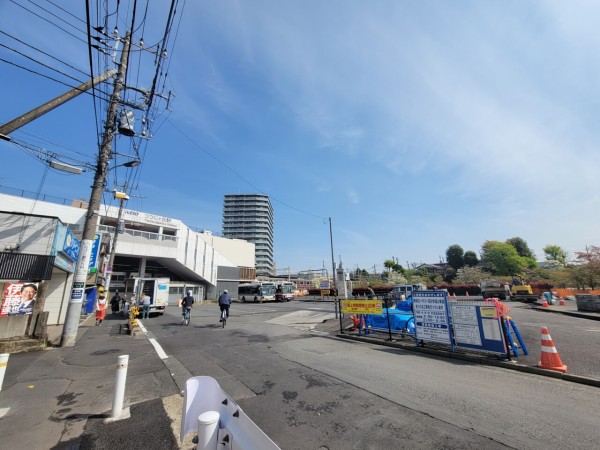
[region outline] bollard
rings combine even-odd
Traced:
[[[198,420],[198,435],[197,450],[203,450],[208,449],[213,450],[217,450],[219,424],[220,414],[216,411],[207,411],[199,415]]]
[[[6,353],[2,353],[4,354],[0,354],[0,391],[2,390],[2,386],[8,361],[10,354]]]
[[[126,381],[128,362],[129,355],[120,355],[118,358],[115,387],[113,398],[113,403],[111,417],[113,419],[118,419],[122,414],[123,403]]]

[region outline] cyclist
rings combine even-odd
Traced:
[[[232,300],[230,295],[228,294],[228,290],[225,289],[218,299],[218,303],[220,308],[221,313],[221,318],[223,311],[226,311],[226,318],[229,318],[229,310],[231,303]],[[220,317],[220,322],[222,322],[222,317],[221,319]]]
[[[182,315],[184,320],[187,318],[189,322],[189,319],[190,313],[192,306],[195,302],[191,291],[187,291],[187,296],[182,299],[181,303],[182,311]]]

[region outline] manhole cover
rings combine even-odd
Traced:
[[[107,349],[105,350],[101,350],[91,353],[91,355],[103,355],[108,354],[121,352],[121,350],[119,349]]]

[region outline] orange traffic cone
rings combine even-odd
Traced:
[[[541,359],[537,366],[544,369],[559,371],[565,373],[567,372],[567,366],[563,364],[546,327],[542,327],[541,332],[542,332],[541,339]]]
[[[466,293],[466,297],[469,297],[469,293],[467,289]]]
[[[549,305],[547,301],[545,296],[542,295],[542,305],[540,306],[545,307],[549,307]]]
[[[559,300],[559,305],[564,306],[566,305],[565,299],[562,297],[560,297]]]

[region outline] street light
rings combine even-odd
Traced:
[[[115,168],[121,166],[127,167],[130,168],[138,166],[141,164],[141,160],[138,158],[132,160],[118,166],[114,166],[113,168]]]
[[[55,160],[46,160],[49,165],[49,166],[55,169],[66,172],[76,174],[80,174],[84,172],[83,168],[63,163],[60,162]]]

